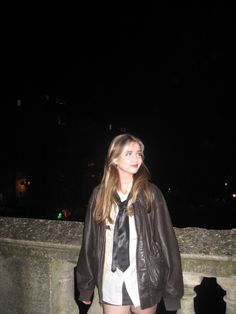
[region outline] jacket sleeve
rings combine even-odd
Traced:
[[[178,310],[181,306],[180,301],[183,296],[184,292],[183,275],[182,271],[181,258],[178,244],[177,240],[168,209],[165,199],[161,191],[157,187],[157,190],[154,197],[155,201],[157,217],[157,229],[159,234],[164,260],[166,267],[165,277],[163,291],[163,298],[165,305],[167,311],[174,311]]]
[[[95,188],[89,200],[84,225],[82,242],[78,260],[75,275],[76,273],[76,282],[77,288],[79,292],[79,300],[83,301],[86,300],[91,300],[92,296],[95,286],[95,282],[93,266],[94,264],[94,254],[95,250],[94,248],[95,238],[96,224],[93,218],[93,212],[95,201]]]

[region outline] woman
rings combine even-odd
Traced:
[[[164,300],[165,306],[168,311],[175,311],[180,308],[180,300],[183,295],[183,281],[179,248],[166,203],[161,191],[158,187],[149,181],[149,172],[144,162],[144,145],[141,140],[131,134],[122,134],[115,137],[110,144],[104,168],[103,177],[100,184],[94,189],[89,201],[84,227],[83,239],[76,272],[76,281],[81,301],[85,304],[90,304],[95,286],[98,286],[99,300],[103,307],[104,314],[126,314],[130,313],[155,314],[159,301]]]

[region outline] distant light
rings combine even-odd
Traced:
[[[59,212],[57,216],[57,219],[62,219],[62,215],[63,217],[62,212]]]
[[[59,211],[57,215],[57,219],[61,220],[61,219],[69,217],[71,215],[71,211],[67,209],[63,209]]]
[[[225,182],[224,185],[227,186],[228,186],[228,182]]]
[[[112,130],[112,124],[109,124],[109,130]]]
[[[236,193],[233,193],[232,196],[234,198],[236,198]]]
[[[92,167],[96,165],[95,164],[94,162],[90,162],[89,164],[88,162],[88,167]]]
[[[16,192],[18,196],[23,196],[27,191],[27,187],[31,186],[30,185],[30,181],[25,177],[27,176],[21,176],[23,177],[16,178]]]
[[[17,107],[21,107],[22,103],[21,104],[21,99],[17,99]]]

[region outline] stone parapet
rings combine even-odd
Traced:
[[[0,304],[1,314],[78,314],[79,312],[74,296],[74,270],[78,257],[82,239],[83,223],[79,222],[35,219],[0,217]],[[178,314],[189,314],[194,313],[193,300],[195,296],[194,287],[200,284],[203,277],[216,277],[219,285],[227,291],[224,299],[227,305],[226,314],[236,313],[236,297],[234,293],[236,285],[236,230],[212,230],[188,227],[190,228],[175,228],[176,233],[180,248],[183,268],[185,288],[185,295],[182,301],[182,307]],[[93,303],[89,311],[90,314],[102,314],[101,308],[98,303],[96,292]]]
[[[83,223],[77,222],[16,218],[0,217],[0,304],[1,314],[11,314],[15,313],[24,314],[49,314],[78,313],[78,307],[74,300],[74,280],[73,275],[81,244],[82,237]]]
[[[175,229],[181,253],[182,262],[183,268],[185,272],[191,272],[210,277],[227,277],[236,274],[236,229],[228,230],[222,230],[208,229],[188,227],[189,228],[177,228]]]

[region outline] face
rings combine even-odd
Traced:
[[[117,166],[120,176],[127,177],[132,177],[139,169],[142,163],[142,154],[141,149],[139,144],[135,142],[131,142],[126,145],[125,145],[123,150],[120,156],[114,160],[114,162]]]

